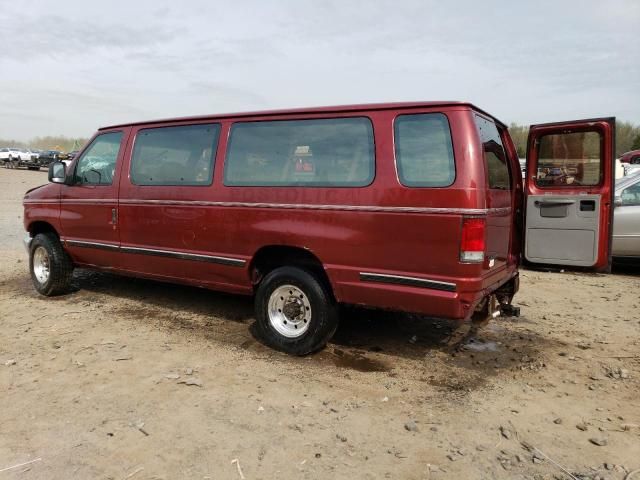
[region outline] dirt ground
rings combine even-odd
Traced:
[[[477,332],[414,316],[353,309],[345,310],[337,336],[323,352],[304,358],[293,358],[267,349],[253,337],[252,299],[87,271],[75,271],[73,293],[55,298],[40,297],[31,286],[27,258],[22,246],[22,196],[26,189],[46,182],[46,173],[0,169],[0,456],[0,479],[379,479],[550,479],[589,478],[622,479],[640,466],[640,271],[603,275],[522,271],[521,291],[514,302],[522,307],[522,317],[498,320]]]

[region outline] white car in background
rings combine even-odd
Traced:
[[[29,154],[23,153],[20,149],[12,147],[6,147],[1,149],[0,150],[0,161],[4,164],[5,168],[17,168],[17,167],[23,159],[31,159]]]
[[[0,148],[0,161],[16,161],[20,159],[20,151],[18,148],[10,147]]]
[[[624,164],[623,166],[624,172],[624,176],[628,176],[633,175],[640,173],[640,164]]]
[[[21,149],[13,147],[0,148],[0,162],[4,164],[5,168],[17,168],[23,166],[25,166],[30,169],[39,169],[38,159],[39,153],[35,151],[27,149]]]
[[[19,149],[18,152],[18,159],[21,161],[28,162],[32,160],[32,157],[31,152],[25,149]]]

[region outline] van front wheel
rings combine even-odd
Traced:
[[[270,272],[260,283],[256,293],[255,305],[257,324],[263,340],[271,347],[295,355],[305,355],[323,348],[335,332],[338,324],[338,316],[336,304],[327,288],[310,273],[296,267],[280,267]]]
[[[31,243],[30,250],[30,271],[33,284],[37,291],[43,295],[48,296],[58,295],[66,292],[69,288],[71,281],[73,270],[73,264],[56,236],[51,233],[43,233],[35,236]]]

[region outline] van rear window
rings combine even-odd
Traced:
[[[131,182],[136,185],[195,186],[211,185],[213,173],[213,161],[216,151],[220,128],[220,124],[200,124],[198,125],[176,126],[145,129],[139,131],[136,137],[131,163]]]
[[[395,120],[395,145],[396,157],[399,180],[403,185],[411,187],[445,187],[451,185],[455,178],[455,167],[453,149],[449,124],[446,115],[439,113],[402,115]]]
[[[374,178],[375,162],[373,129],[369,118],[356,117],[350,118],[247,122],[239,122],[232,125],[225,167],[225,186],[304,186],[327,187],[357,187],[369,185]]]

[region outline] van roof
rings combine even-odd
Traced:
[[[402,108],[438,107],[459,106],[468,107],[489,117],[505,128],[507,126],[497,118],[469,102],[455,101],[434,101],[424,102],[417,102],[376,103],[304,108],[284,109],[246,112],[193,116],[161,119],[157,120],[132,122],[112,125],[100,128],[99,130],[104,130],[119,127],[159,123],[197,121],[209,119],[239,118],[244,117],[265,116],[308,113],[340,113],[354,111],[381,110],[397,109]]]

